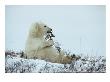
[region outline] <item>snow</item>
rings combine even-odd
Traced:
[[[8,73],[105,73],[106,71],[106,61],[105,57],[85,57],[80,59],[76,61],[74,61],[70,64],[64,64],[54,63],[48,62],[44,60],[36,59],[28,59],[20,58],[19,56],[7,55],[6,54],[5,61],[5,72]]]
[[[16,57],[8,56],[6,58],[6,64],[5,62],[6,66],[7,67],[5,67],[7,71],[5,72],[39,72],[37,73],[42,72],[48,72],[46,71],[50,72],[54,72],[53,71],[57,72],[58,69],[64,66],[61,64],[53,63],[55,64],[53,64],[49,62],[47,62],[43,60],[35,59],[36,60],[32,59],[25,59]]]

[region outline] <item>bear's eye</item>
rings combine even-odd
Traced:
[[[48,26],[43,26],[46,27]]]

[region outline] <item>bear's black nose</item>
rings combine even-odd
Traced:
[[[52,31],[52,29],[49,30]]]

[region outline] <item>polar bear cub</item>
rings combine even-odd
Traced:
[[[40,59],[48,61],[55,63],[71,63],[73,59],[73,58],[69,56],[64,56],[66,55],[62,52],[64,51],[62,51],[59,53],[57,49],[52,45],[54,45],[54,41],[52,40],[46,40],[45,37],[46,34],[52,31],[52,29],[50,28],[45,24],[41,22],[36,22],[32,24],[30,29],[29,32],[26,42],[25,48],[25,52],[24,56],[25,58],[29,58],[34,59],[32,58]]]

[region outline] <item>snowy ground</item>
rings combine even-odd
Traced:
[[[81,57],[79,60],[75,61],[74,61],[70,64],[62,64],[47,62],[43,60],[35,59],[26,59],[19,57],[19,53],[15,54],[16,53],[7,53],[5,52],[6,57],[5,58],[5,72],[8,73],[105,73],[106,71],[106,58],[102,56],[96,57],[88,57],[90,56]]]

